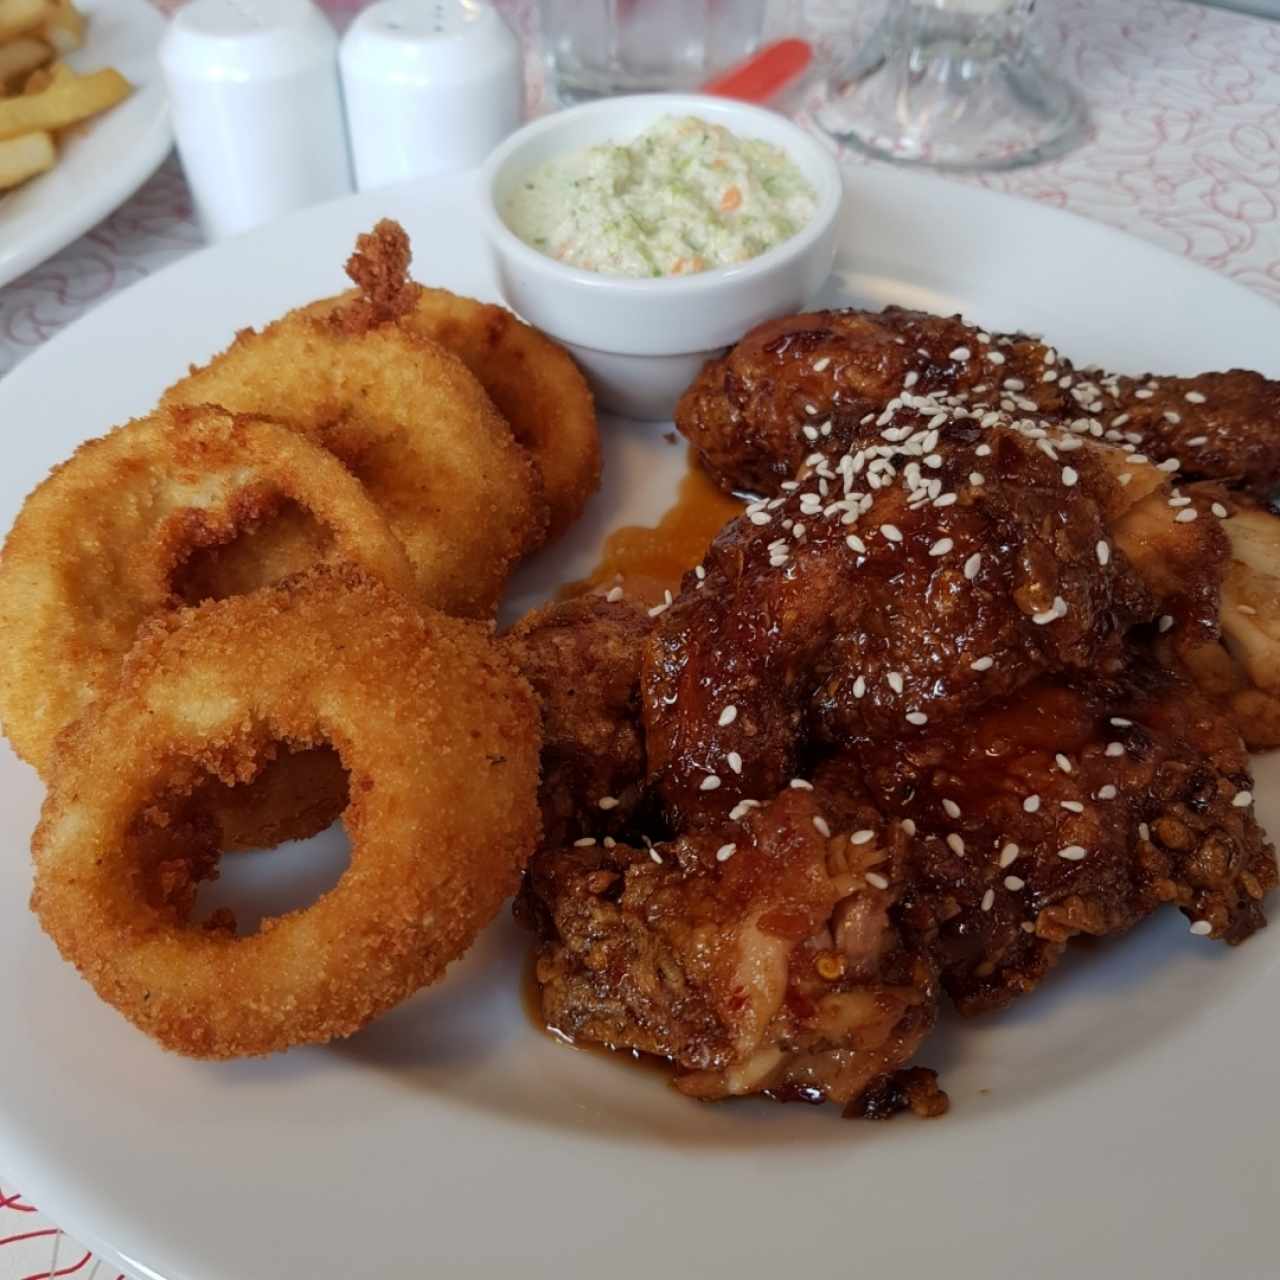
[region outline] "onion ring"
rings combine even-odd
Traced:
[[[257,1055],[347,1035],[440,975],[501,908],[538,840],[539,711],[534,696],[482,625],[422,610],[375,579],[344,566],[321,566],[275,588],[162,617],[143,630],[111,699],[98,703],[59,740],[48,794],[33,841],[36,882],[31,903],[45,930],[103,999],[170,1050],[207,1059]],[[211,774],[227,782],[250,778],[277,741],[296,749],[331,744],[350,775],[350,803],[343,817],[352,845],[350,865],[336,887],[307,908],[265,922],[256,934],[239,937],[219,919],[203,926],[190,922],[191,886],[217,861],[197,822],[165,829],[147,820]]]
[[[466,365],[440,346],[398,325],[395,314],[358,295],[347,305],[323,302],[293,311],[259,331],[242,330],[227,350],[167,390],[164,404],[217,403],[232,411],[272,415],[339,457],[362,482],[405,547],[424,603],[461,616],[490,617],[516,561],[544,539],[547,511],[537,470]],[[317,559],[305,526],[287,520],[263,531],[267,544],[250,539],[227,554],[223,580],[211,579],[211,595],[229,595],[304,567]]]
[[[316,548],[317,556],[353,561],[402,591],[413,591],[415,578],[402,548],[383,516],[336,459],[279,424],[204,408],[158,411],[84,444],[29,495],[0,553],[0,720],[18,755],[46,774],[55,737],[114,678],[143,621],[176,605],[172,579],[193,549],[220,544],[273,513],[285,498],[312,512],[328,532],[330,546]]]

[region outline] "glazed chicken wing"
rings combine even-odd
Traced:
[[[1192,920],[1193,931],[1238,944],[1263,925],[1262,898],[1277,882],[1275,854],[1253,816],[1247,755],[1234,728],[1192,686],[1147,659],[1136,659],[1120,674],[1047,676],[949,729],[918,737],[868,739],[813,775],[818,789],[838,789],[851,773],[858,788],[865,784],[884,813],[905,820],[915,839],[902,919],[932,936],[945,987],[964,1013],[997,1008],[1036,985],[1075,934],[1105,935],[1123,931],[1164,903],[1176,905]]]
[[[645,751],[640,722],[640,668],[644,640],[653,625],[643,609],[625,600],[614,602],[592,595],[547,605],[523,618],[502,641],[516,664],[531,684],[542,705],[544,738],[540,795],[544,845],[555,848],[587,833],[604,835],[624,831],[642,803],[645,775]]]
[[[890,916],[904,880],[906,837],[871,806],[848,793],[824,810],[820,796],[794,789],[723,830],[688,836],[644,850],[586,842],[535,856],[517,911],[541,935],[536,969],[546,1023],[567,1037],[671,1058],[678,1090],[706,1100],[761,1092],[777,1099],[830,1100],[878,1113],[892,1097],[928,1115],[946,1108],[929,1072],[898,1076],[935,1020],[936,974],[924,944],[907,945]]]
[[[1169,615],[1206,637],[1215,635],[1218,584],[1227,545],[1216,520],[1170,496],[1166,475],[1120,451],[1063,430],[908,396],[851,433],[850,453],[815,465],[775,499],[757,502],[723,532],[652,634],[644,655],[644,714],[650,776],[675,827],[719,822],[742,798],[766,799],[787,781],[807,736],[837,746],[862,735],[926,735],[1049,671],[1118,671],[1131,625]]]
[[[1192,378],[1124,377],[1078,368],[1044,342],[1021,334],[990,334],[962,321],[891,307],[879,313],[843,309],[788,316],[757,326],[723,357],[708,363],[676,408],[676,424],[697,449],[705,467],[725,489],[771,496],[796,472],[809,452],[847,449],[864,414],[876,414],[904,391],[954,398],[957,403],[1085,425],[1095,437],[1135,446],[1158,462],[1173,459],[1187,478],[1219,478],[1265,499],[1280,485],[1280,384],[1244,370],[1202,374]]]

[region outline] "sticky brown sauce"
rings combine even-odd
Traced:
[[[534,947],[527,957],[522,976],[522,1002],[526,1016],[535,1028],[562,1044],[578,1051],[589,1053],[615,1064],[639,1070],[670,1083],[673,1074],[673,1064],[669,1059],[631,1049],[613,1048],[603,1044],[578,1040],[547,1023],[542,1012],[541,989],[536,976],[537,953]]]
[[[683,574],[697,565],[724,524],[742,513],[745,503],[737,497],[724,493],[707,477],[690,450],[686,470],[674,502],[655,526],[623,526],[606,537],[602,558],[587,578],[566,585],[560,592],[560,598],[569,598],[618,585],[628,597],[649,605],[662,601],[664,590],[677,594]]]

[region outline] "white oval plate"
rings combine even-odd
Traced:
[[[0,755],[0,1037],[0,1168],[68,1231],[130,1270],[171,1280],[435,1275],[651,1278],[662,1275],[771,1280],[802,1268],[830,1275],[1077,1278],[1081,1274],[1157,1276],[1270,1274],[1276,1255],[1275,1123],[1269,1109],[1280,1040],[1274,1008],[1280,932],[1267,931],[1236,951],[1188,935],[1185,919],[1171,911],[1117,943],[1082,950],[1035,996],[1001,1017],[944,1025],[920,1057],[940,1069],[954,1109],[938,1122],[842,1123],[834,1108],[687,1102],[654,1078],[556,1044],[533,1029],[521,1009],[520,973],[527,944],[505,917],[446,981],[347,1042],[255,1062],[201,1065],[163,1053],[99,1001],[58,956],[26,910],[30,876],[25,847],[42,792],[31,771]],[[1129,371],[1251,366],[1280,377],[1276,309],[1235,285],[1114,232],[1044,208],[919,176],[867,168],[855,175],[840,269],[827,298],[961,309],[988,327],[1044,330],[1072,356]],[[495,293],[468,178],[349,198],[191,257],[105,304],[31,357],[1,387],[0,528],[39,478],[81,440],[150,407],[164,386],[242,327],[339,288],[352,237],[383,214],[400,218],[413,235],[419,278],[479,296]],[[607,528],[656,516],[668,505],[685,459],[658,428],[608,423],[606,486],[579,529],[523,575],[516,607],[589,568]],[[311,849],[235,859],[239,875],[277,883],[291,863],[340,863],[340,839],[329,835]],[[1262,819],[1280,832],[1280,760],[1258,762]]]
[[[167,102],[155,54],[166,21],[163,16],[145,0],[81,0],[79,5],[90,18],[85,46],[67,59],[80,73],[114,65],[136,86],[129,99],[70,131],[61,145],[56,167],[9,193],[0,194],[0,286],[5,285],[66,246],[127,200],[155,171],[173,144]]]

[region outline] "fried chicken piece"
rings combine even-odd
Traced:
[[[626,830],[644,799],[645,751],[640,718],[640,668],[644,641],[653,624],[643,609],[626,600],[609,602],[597,594],[546,605],[523,618],[502,642],[510,657],[532,685],[542,705],[544,738],[540,799],[543,815],[543,845],[553,848],[584,836],[616,834]]]
[[[721,533],[707,555],[703,578],[687,577],[680,597],[661,617],[644,655],[644,712],[650,774],[674,828],[716,823],[743,798],[767,798],[785,784],[807,734],[837,746],[861,734],[926,733],[1020,687],[1044,671],[1119,668],[1125,630],[1163,608],[1111,537],[1109,517],[1131,502],[1102,449],[1072,436],[947,410],[928,399],[863,426],[835,468],[823,464],[783,497],[756,504]]]
[[[864,801],[842,797],[846,826],[828,838],[817,797],[794,789],[718,831],[688,836],[646,851],[621,846],[546,850],[532,862],[517,913],[541,935],[536,969],[546,1023],[568,1038],[668,1057],[676,1068],[675,1087],[703,1100],[758,1093],[778,1099],[853,1103],[872,1091],[871,1113],[897,1090],[901,1103],[935,1115],[946,1102],[922,1080],[893,1080],[934,1024],[937,978],[924,945],[906,943],[891,920],[909,841]]]
[[[1263,925],[1262,897],[1277,884],[1275,853],[1255,820],[1247,755],[1235,729],[1188,682],[1140,656],[1121,673],[1045,677],[950,728],[922,736],[866,740],[813,773],[818,791],[867,786],[882,812],[910,822],[915,841],[901,913],[902,923],[932,936],[945,987],[965,1014],[994,1009],[1035,988],[1075,934],[1106,935],[1124,931],[1166,902],[1178,906],[1193,922],[1193,930],[1237,945]]]
[[[1157,650],[1168,664],[1182,664],[1202,691],[1229,714],[1251,751],[1280,747],[1280,519],[1264,508],[1215,486],[1206,486],[1196,494],[1201,501],[1211,501],[1211,511],[1222,514],[1222,527],[1230,543],[1230,558],[1221,589],[1221,637],[1207,636],[1181,625],[1170,628],[1157,639]]]
[[[825,311],[783,317],[758,325],[724,356],[708,363],[676,407],[675,422],[698,450],[707,469],[725,489],[771,495],[798,470],[807,454],[847,449],[864,414],[880,412],[905,390],[957,398],[958,402],[1065,422],[1083,421],[1096,437],[1137,446],[1157,461],[1175,458],[1189,478],[1217,477],[1264,497],[1280,483],[1280,385],[1251,372],[1208,373],[1192,378],[1124,378],[1094,370],[1082,371],[1044,342],[1022,334],[988,334],[955,316],[943,317],[891,307],[879,313],[851,310]]]

